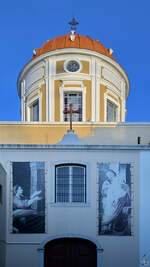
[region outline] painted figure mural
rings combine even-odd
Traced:
[[[108,163],[110,164],[101,163],[103,164],[99,164],[99,235],[131,235],[131,181],[130,164]]]
[[[45,167],[43,162],[13,162],[12,166],[13,170],[13,233],[45,233]]]

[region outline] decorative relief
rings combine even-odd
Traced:
[[[121,89],[121,81],[117,75],[116,75],[112,72],[105,68],[102,69],[102,74],[104,78],[114,84],[117,88]]]
[[[31,73],[28,74],[26,80],[26,89],[25,87],[26,91],[33,83],[42,78],[43,78],[44,72],[44,68],[40,67],[42,68],[39,68],[35,70]]]
[[[72,73],[76,72],[80,72],[81,68],[82,70],[82,65],[80,61],[76,59],[69,59],[65,61],[64,64],[64,70],[67,72]]]

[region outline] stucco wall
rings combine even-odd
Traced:
[[[111,97],[111,101],[116,100],[117,106],[117,116],[116,121],[125,121],[126,105],[126,100],[129,90],[129,83],[127,75],[121,67],[113,60],[103,55],[90,50],[83,50],[75,48],[70,50],[66,48],[66,49],[59,51],[52,51],[29,62],[21,72],[18,79],[18,88],[19,96],[21,96],[21,107],[22,121],[26,121],[30,121],[30,116],[25,120],[26,106],[28,106],[27,98],[34,94],[38,94],[39,102],[40,120],[53,123],[62,121],[60,119],[60,112],[63,113],[63,109],[60,109],[60,96],[59,91],[61,84],[68,82],[71,84],[77,84],[82,81],[86,87],[86,102],[82,104],[84,109],[86,109],[86,117],[85,121],[90,121],[93,123],[102,122],[106,122],[107,102],[107,97]],[[65,65],[70,60],[78,61],[82,68],[78,71],[72,72],[65,69]],[[46,89],[41,89],[44,85]],[[29,104],[32,105],[32,100]]]
[[[37,245],[29,244],[7,244],[6,247],[6,261],[5,266],[10,267],[31,267],[38,267],[39,265],[39,253],[37,250]]]
[[[58,151],[51,149],[37,150],[35,148],[28,150],[21,150],[17,149],[11,150],[5,150],[1,151],[1,160],[4,165],[8,173],[10,173],[10,165],[8,161],[46,161],[46,222],[46,234],[26,234],[22,235],[10,233],[10,229],[7,228],[7,237],[6,242],[11,242],[12,244],[7,245],[7,262],[6,267],[29,267],[38,266],[37,263],[40,262],[39,255],[37,249],[44,240],[53,236],[76,235],[83,235],[97,241],[104,250],[103,254],[101,256],[101,267],[121,267],[130,267],[137,266],[139,257],[139,203],[138,199],[139,185],[139,152],[133,151],[123,151],[119,150],[113,151],[111,150],[107,151],[103,150],[97,151],[64,151],[60,149]],[[97,162],[101,163],[104,162],[106,163],[111,162],[131,163],[133,168],[132,173],[134,183],[133,188],[134,193],[133,200],[133,205],[132,236],[98,236],[98,173]],[[65,204],[57,204],[52,201],[51,194],[53,194],[54,186],[52,179],[54,182],[54,177],[52,177],[54,165],[60,163],[75,162],[82,163],[83,159],[87,163],[88,169],[87,185],[88,203],[81,205]],[[7,203],[7,210],[8,222],[11,218],[11,196],[8,194]],[[39,245],[25,244],[19,244],[20,242],[33,243],[39,243]],[[10,177],[8,175],[8,186],[11,186]],[[26,262],[21,260],[27,258]],[[42,263],[38,267],[43,267]],[[19,242],[18,245],[12,243],[16,243]]]
[[[150,196],[150,152],[142,152],[140,158],[140,215],[139,213],[140,221],[140,259],[145,253],[150,262],[150,249],[149,251],[150,245],[150,214],[149,210]]]
[[[147,145],[150,141],[150,124],[148,123],[144,125],[142,124],[113,124],[115,123],[105,125],[103,124],[92,125],[88,124],[77,124],[73,123],[73,129],[78,136],[87,144],[119,145],[137,145],[137,137],[140,136],[142,145]],[[0,144],[55,144],[60,141],[69,128],[69,122],[64,125],[60,124],[59,125],[55,124],[39,123],[6,123],[0,123]]]

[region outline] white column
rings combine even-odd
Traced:
[[[100,120],[100,87],[101,71],[101,64],[98,62],[96,62],[96,102],[95,100],[96,104],[96,122],[99,122]]]
[[[49,121],[49,112],[50,114],[49,107],[49,81],[48,83],[49,79],[49,60],[45,60],[45,83],[46,89],[45,87],[46,93],[46,104],[45,102],[46,106],[46,121]]]
[[[82,91],[83,99],[83,110],[82,108],[83,112],[83,122],[85,122],[87,120],[86,115],[86,108],[87,110],[86,103],[86,87],[81,87]]]
[[[59,89],[60,104],[60,122],[63,122],[64,121],[63,116],[64,105],[63,100],[64,90],[64,86],[61,86]],[[70,92],[70,89],[69,90]]]
[[[122,79],[121,86],[121,94],[122,108],[122,119],[121,117],[122,121],[125,121],[125,117],[126,107],[126,92],[125,83]]]
[[[25,81],[24,79],[21,83],[21,121],[25,121]]]
[[[21,121],[24,121],[24,102],[23,89],[23,82],[21,82]]]
[[[49,85],[49,120],[50,122],[54,122],[54,107],[55,109],[54,104],[55,97],[54,92],[54,78],[53,78],[56,72],[56,63],[54,58],[50,58],[52,59],[49,59],[49,77],[48,81]]]
[[[92,107],[91,122],[92,120],[94,123],[95,119],[95,112],[96,114],[95,109],[95,99],[96,83],[96,74],[95,76],[96,72],[96,62],[94,57],[92,57],[91,66],[91,74],[92,78],[90,79],[92,80],[91,87],[92,99],[91,103]]]

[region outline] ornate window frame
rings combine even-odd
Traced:
[[[42,121],[42,95],[40,91],[38,89],[37,95],[35,92],[29,96],[32,97],[31,99],[27,100],[26,104],[27,120],[29,122],[34,122],[30,120],[31,116],[31,108],[33,104],[37,101],[39,102],[39,122]]]
[[[116,117],[116,121],[112,122],[113,123],[115,122],[119,122],[120,120],[120,105],[119,100],[118,98],[118,102],[112,97],[108,95],[108,93],[107,91],[104,95],[104,122],[106,122],[111,123],[111,122],[108,122],[107,119],[107,103],[108,99],[110,101],[117,106]],[[115,96],[116,98],[116,95]]]
[[[69,86],[71,87],[66,87],[64,86],[65,84],[59,88],[60,100],[60,122],[65,124],[69,122],[65,122],[64,119],[63,113],[64,109],[64,93],[79,92],[83,93],[82,94],[82,121],[80,122],[76,122],[74,123],[78,123],[76,124],[81,123],[86,121],[86,87],[83,86],[81,82],[80,85],[81,83],[81,87],[75,87]],[[74,83],[70,81],[70,84],[74,84]],[[75,85],[79,83],[75,82]]]

